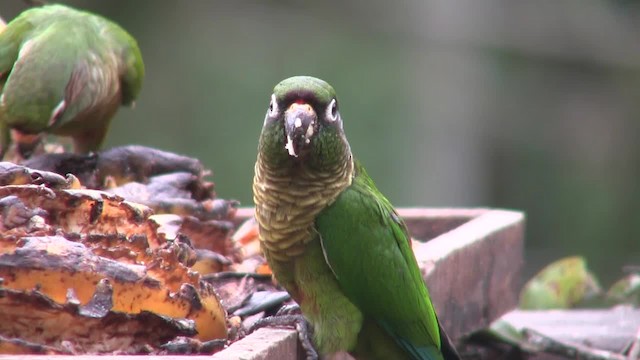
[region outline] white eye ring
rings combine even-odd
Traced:
[[[270,117],[274,117],[277,115],[279,111],[278,104],[276,100],[275,94],[272,94],[268,110],[268,114]]]
[[[336,99],[332,99],[326,110],[326,119],[332,122],[334,122],[338,119],[339,115],[337,109],[337,104]]]

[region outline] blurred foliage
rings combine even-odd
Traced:
[[[397,2],[355,0],[316,2],[238,0],[234,1],[76,0],[63,2],[99,13],[118,22],[138,39],[147,67],[146,81],[136,109],[118,111],[106,145],[141,144],[196,157],[214,170],[218,193],[251,206],[251,183],[258,136],[273,85],[285,77],[300,74],[319,76],[334,85],[340,97],[345,126],[351,145],[383,192],[398,206],[486,206],[522,209],[527,213],[527,249],[528,275],[552,259],[580,252],[604,281],[618,277],[622,264],[637,263],[640,253],[640,142],[639,61],[640,9],[634,1],[574,0],[513,1],[509,0],[405,0]],[[27,6],[17,0],[0,4],[1,17],[11,19]]]
[[[626,275],[611,285],[607,291],[603,291],[596,277],[589,269],[583,256],[570,256],[555,261],[547,265],[526,283],[520,294],[519,309],[509,313],[493,321],[487,328],[476,331],[466,336],[462,340],[464,344],[483,348],[491,355],[485,358],[528,359],[534,353],[549,352],[559,354],[537,338],[540,334],[561,344],[568,336],[572,341],[561,346],[570,350],[564,358],[601,358],[612,359],[617,357],[605,355],[611,348],[602,348],[604,343],[620,352],[626,349],[613,345],[618,337],[630,337],[621,341],[627,345],[637,330],[632,319],[630,323],[631,334],[624,330],[615,334],[607,333],[607,329],[598,331],[595,335],[586,329],[594,324],[601,325],[596,319],[606,319],[607,326],[623,328],[617,319],[615,313],[640,306],[640,269],[634,266],[625,267]],[[576,355],[572,344],[587,344],[594,353],[599,352],[599,356],[587,357]],[[571,313],[571,309],[598,309],[588,315],[584,311]],[[550,334],[542,329],[556,326],[562,330]],[[576,323],[576,318],[584,319],[584,323]],[[540,322],[532,321],[531,316],[539,318]],[[593,344],[595,338],[602,340]]]
[[[635,306],[640,306],[640,274],[636,273],[632,273],[615,282],[606,293],[606,297],[615,303],[627,303],[632,304]]]
[[[588,269],[586,260],[580,256],[572,256],[557,260],[546,266],[525,284],[521,292],[519,305],[520,309],[530,310],[588,308],[608,307],[623,304],[634,306],[640,306],[640,272],[633,270],[612,284],[607,291],[603,291],[596,276]]]
[[[564,309],[571,308],[582,301],[591,299],[602,292],[595,276],[588,271],[584,259],[577,256],[562,259],[554,262],[546,267],[538,273],[535,277],[528,281],[521,293],[520,300],[520,308],[525,310],[544,309]]]

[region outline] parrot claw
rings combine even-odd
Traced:
[[[276,317],[280,316],[289,315],[301,315],[302,313],[299,305],[297,304],[287,304],[289,305],[284,305],[279,309],[275,315]]]
[[[282,308],[276,316],[271,316],[258,320],[248,331],[249,334],[260,328],[269,326],[274,327],[293,327],[296,329],[300,343],[306,355],[305,360],[318,360],[319,358],[318,354],[313,345],[311,339],[312,328],[308,322],[302,315],[298,314],[292,315],[294,314],[279,315],[282,310]],[[287,309],[288,306],[282,307]]]

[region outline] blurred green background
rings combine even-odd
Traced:
[[[138,143],[197,157],[213,170],[218,194],[251,205],[251,184],[258,137],[273,85],[291,75],[307,74],[323,78],[335,87],[342,103],[341,111],[352,147],[378,185],[396,206],[465,207],[487,206],[521,209],[527,212],[527,276],[555,258],[570,254],[584,254],[595,272],[606,282],[620,275],[623,264],[640,263],[640,137],[640,9],[634,1],[594,0],[404,0],[400,1],[364,0],[298,2],[289,0],[219,1],[88,0],[63,2],[112,18],[138,39],[148,72],[136,109],[122,109],[115,118],[106,146]],[[28,6],[19,0],[0,2],[0,15],[8,21]]]

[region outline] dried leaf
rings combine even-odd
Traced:
[[[502,318],[499,318],[491,323],[489,327],[481,330],[476,331],[465,337],[464,342],[487,345],[495,342],[507,344],[507,345],[517,347],[524,351],[535,353],[538,349],[529,343],[527,341],[523,333],[507,321]]]
[[[640,306],[640,274],[635,273],[631,273],[614,283],[609,289],[606,294],[606,299],[611,303],[616,304],[620,304],[624,303],[633,305],[634,306]]]
[[[233,315],[244,317],[256,314],[260,312],[275,308],[280,308],[283,304],[291,299],[291,297],[287,291],[257,291],[252,293],[244,300],[239,308],[233,310]]]
[[[212,284],[216,289],[225,306],[232,311],[241,307],[242,305],[251,294],[257,291],[269,291],[273,292],[282,291],[274,283],[271,276],[259,275],[254,273],[220,272],[203,276],[203,280]]]
[[[184,355],[197,354],[211,354],[219,350],[222,350],[225,346],[227,342],[223,339],[219,339],[202,342],[196,339],[185,337],[179,337],[161,346],[161,351],[157,353],[161,355],[174,354]]]

